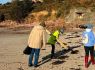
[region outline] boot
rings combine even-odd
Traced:
[[[90,56],[85,56],[85,68],[88,68],[88,57]]]
[[[95,63],[94,56],[91,56],[91,61],[94,66]]]

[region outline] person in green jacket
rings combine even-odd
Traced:
[[[58,39],[60,34],[62,33],[63,35],[64,29],[61,28],[61,29],[55,31],[51,34],[49,39],[48,40],[48,45],[49,43],[52,47],[51,54],[51,58],[54,58],[55,48],[55,43],[58,42],[60,43]]]

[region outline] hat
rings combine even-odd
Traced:
[[[90,24],[85,24],[86,28],[90,29],[93,28],[93,25],[89,23]]]
[[[46,27],[46,25],[44,21],[43,20],[40,24],[41,26]]]
[[[60,31],[63,35],[64,32],[64,29],[62,28],[61,27]]]

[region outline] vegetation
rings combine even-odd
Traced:
[[[7,19],[18,21],[20,22],[21,21],[26,17],[32,12],[36,12],[46,10],[50,13],[45,17],[48,18],[51,14],[52,9],[57,11],[56,16],[54,17],[58,18],[61,17],[65,17],[69,12],[71,8],[76,7],[80,7],[91,8],[94,13],[95,9],[95,1],[93,0],[44,0],[43,2],[39,2],[39,1],[35,3],[33,2],[31,1],[33,0],[13,0],[10,4],[9,2],[7,3],[2,5],[1,3],[0,6],[0,21],[3,21]]]
[[[3,5],[0,5],[0,13],[2,13],[5,17],[5,19],[9,19],[19,21],[19,22],[25,18],[33,9],[32,5],[33,5],[32,1],[28,0],[22,0],[24,1],[16,0],[11,3],[7,3]]]

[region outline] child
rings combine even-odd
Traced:
[[[48,45],[49,43],[52,47],[51,54],[51,58],[54,58],[55,48],[55,43],[58,42],[62,47],[66,48],[64,44],[58,39],[60,34],[62,33],[63,35],[64,29],[62,28],[58,30],[56,30],[53,32],[48,40]]]
[[[86,28],[82,35],[83,39],[83,41],[85,52],[85,66],[87,69],[88,66],[88,62],[89,54],[90,52],[90,56],[92,64],[95,64],[94,57],[94,47],[95,39],[94,34],[92,30],[93,26],[90,24],[86,24],[86,26],[85,24]]]

